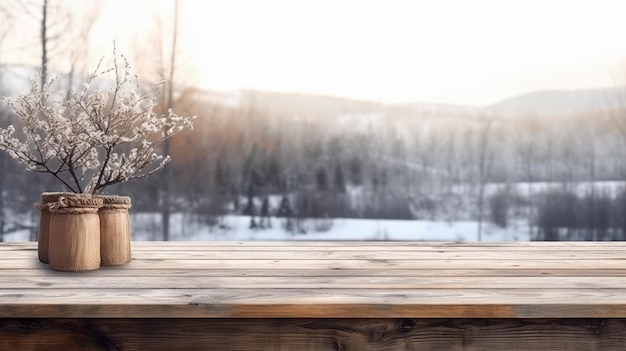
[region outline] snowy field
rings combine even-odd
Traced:
[[[602,181],[588,182],[582,181],[580,182],[569,183],[555,182],[535,182],[531,183],[525,182],[519,182],[510,184],[502,183],[488,183],[485,188],[486,195],[492,195],[498,191],[507,187],[521,194],[527,194],[529,190],[533,193],[536,194],[549,191],[560,190],[568,190],[579,196],[583,196],[593,189],[597,191],[601,191],[605,192],[609,195],[615,197],[620,191],[624,190],[625,181]]]
[[[285,227],[285,218],[271,218],[271,228],[266,224],[263,229],[250,229],[250,216],[229,215],[220,218],[218,223],[208,224],[193,215],[178,213],[172,215],[170,227],[170,240],[182,241],[187,240],[215,241],[276,240],[393,240],[420,241],[478,241],[478,222],[465,219],[473,217],[466,208],[476,207],[470,202],[453,211],[455,217],[464,219],[452,220],[386,220],[346,218],[338,219],[309,219],[302,221],[298,230],[287,231]],[[483,226],[482,241],[530,241],[530,236],[527,220],[512,217],[507,228],[501,228],[492,223],[486,217]],[[131,219],[133,240],[162,240],[160,215],[152,213],[135,213],[131,211]],[[563,189],[563,183],[548,183],[539,182],[530,184],[526,183],[506,184],[487,184],[486,193],[491,196],[507,186],[522,196],[530,191],[536,195],[551,190]],[[569,189],[578,195],[583,195],[593,187],[597,190],[605,191],[614,196],[625,187],[623,182],[581,182],[567,185]],[[26,241],[30,238],[27,229],[4,235],[4,241]],[[280,201],[280,196],[270,196],[271,207],[277,208]],[[21,222],[27,225],[38,218],[23,215]],[[360,193],[354,189],[348,189],[352,197],[356,196]],[[443,213],[440,218],[451,218]],[[455,189],[461,193],[463,189]]]
[[[173,214],[171,221],[171,229],[170,240],[208,241],[287,240],[393,240],[420,241],[477,241],[477,222],[465,221],[450,222],[438,221],[349,219],[331,219],[307,220],[302,223],[307,233],[291,233],[285,230],[283,218],[271,218],[272,227],[263,229],[249,229],[250,218],[246,216],[227,216],[222,219],[221,224],[212,226],[194,221],[189,215]],[[161,240],[160,219],[157,214],[131,214],[133,240]],[[485,222],[482,241],[529,241],[528,226],[514,224],[504,229]],[[29,231],[21,231],[5,235],[4,242],[28,241]]]
[[[224,240],[228,241],[253,240],[402,240],[433,241],[477,241],[477,222],[467,221],[448,222],[440,221],[352,219],[313,219],[304,221],[303,226],[307,233],[291,233],[284,230],[285,220],[281,218],[271,218],[272,227],[263,229],[249,229],[250,218],[246,216],[226,216],[218,226],[211,226],[188,220],[186,215],[177,214],[172,217],[171,234],[171,240]],[[529,241],[528,227],[524,225],[512,225],[505,230],[486,222],[483,231],[483,241]],[[132,216],[134,240],[160,240],[158,216],[149,214],[136,214]]]

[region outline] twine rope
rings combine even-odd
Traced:
[[[64,208],[59,208],[52,213],[57,214],[69,214],[73,215],[92,214],[97,214],[98,212],[98,208],[82,207],[68,207]]]
[[[103,199],[103,205],[100,209],[101,212],[109,212],[107,213],[116,212],[128,212],[128,209],[131,208],[131,198],[127,196],[109,195],[102,195],[97,197]]]
[[[99,208],[102,206],[102,200],[89,197],[72,196],[66,197],[61,195],[58,200],[55,202],[48,203],[49,212],[58,213],[74,214],[91,213],[97,213]]]
[[[102,205],[104,206],[99,209],[100,212],[128,212],[128,209],[131,207],[128,205]]]
[[[56,202],[51,202],[47,204],[50,211],[52,212],[61,208],[67,208],[68,206],[69,205],[65,202],[66,198],[64,196],[60,196]]]

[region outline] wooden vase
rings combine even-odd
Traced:
[[[100,226],[98,210],[102,205],[102,199],[95,198],[85,195],[70,195],[59,197],[56,203],[50,207],[51,217],[49,231],[49,264],[52,269],[62,271],[71,271],[75,272],[95,270],[99,268],[101,263],[100,252]]]
[[[45,192],[41,194],[41,202],[35,204],[35,208],[40,212],[40,217],[38,229],[38,254],[39,260],[43,263],[48,263],[49,239],[49,227],[52,214],[49,209],[61,196],[70,196],[74,193],[60,192]]]
[[[102,265],[119,265],[127,263],[131,261],[131,237],[130,228],[129,209],[131,206],[131,198],[126,196],[117,196],[97,196],[96,198],[102,199],[104,205],[99,209],[100,227],[100,252]]]

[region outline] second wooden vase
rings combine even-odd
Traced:
[[[119,265],[127,263],[131,261],[131,237],[130,230],[129,209],[131,206],[131,198],[126,196],[97,196],[96,198],[102,199],[104,205],[99,209],[100,225],[100,243],[101,265]]]

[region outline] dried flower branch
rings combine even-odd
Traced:
[[[160,155],[153,149],[156,145],[186,128],[192,128],[193,117],[180,117],[170,110],[167,116],[159,116],[153,111],[157,103],[156,95],[147,95],[142,92],[137,77],[131,74],[130,66],[123,55],[119,60],[114,51],[113,68],[98,73],[102,60],[88,78],[80,91],[72,91],[68,100],[60,96],[57,101],[50,98],[54,79],[41,89],[39,77],[34,77],[29,91],[14,99],[2,98],[24,123],[22,136],[17,137],[15,127],[11,125],[5,129],[0,128],[0,149],[4,150],[15,160],[25,165],[28,171],[49,173],[74,192],[99,193],[107,186],[147,176],[162,168],[169,160],[169,156]],[[93,89],[94,81],[111,73],[115,74],[115,87],[107,89]]]

